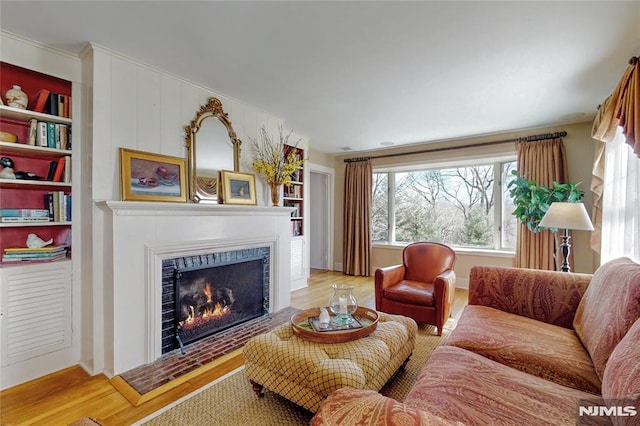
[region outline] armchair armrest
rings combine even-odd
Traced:
[[[381,310],[379,305],[382,298],[382,293],[384,289],[404,279],[405,273],[405,267],[402,263],[398,265],[390,266],[376,269],[374,281],[375,285],[374,292],[375,290],[376,310]]]
[[[473,266],[470,272],[469,289],[469,304],[489,306],[503,311],[527,317],[571,329],[577,307],[593,275],[518,268],[514,268],[487,266]]]
[[[434,281],[434,285],[436,305],[436,311],[441,313],[443,317],[442,324],[445,323],[450,314],[450,309],[453,304],[455,296],[455,291],[456,275],[454,270],[447,270],[437,276]]]
[[[366,426],[376,426],[386,424],[401,424],[410,426],[435,425],[450,425],[459,424],[438,417],[428,412],[396,401],[371,390],[358,390],[350,388],[342,388],[330,394],[326,400],[321,403],[320,407],[311,421],[311,426],[347,426],[351,425]]]

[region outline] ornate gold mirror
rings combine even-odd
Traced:
[[[188,152],[189,196],[193,202],[204,202],[217,203],[219,190],[218,175],[221,170],[228,170],[239,171],[240,149],[241,141],[237,138],[227,114],[223,110],[221,101],[214,97],[209,97],[207,104],[201,106],[195,117],[188,126],[185,126],[186,135],[185,140]]]

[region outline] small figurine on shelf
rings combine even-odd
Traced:
[[[2,157],[0,160],[0,164],[3,168],[0,172],[0,178],[9,179],[32,180],[42,180],[42,177],[35,174],[31,172],[23,171],[14,172],[14,163],[12,159],[8,157]]]
[[[27,237],[26,244],[28,248],[42,248],[53,243],[53,239],[48,239],[50,240],[46,241],[43,240],[35,234],[34,233],[30,233]]]
[[[14,165],[13,160],[10,159],[12,158],[6,157],[2,157],[0,160],[0,165],[2,166],[2,170],[0,170],[0,178],[7,179],[16,179],[16,177],[13,169]]]

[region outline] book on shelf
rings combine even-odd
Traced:
[[[47,124],[46,122],[39,121],[37,124],[36,145],[43,147],[47,147],[48,145],[48,137]]]
[[[65,195],[66,203],[66,219],[67,221],[71,221],[72,219],[72,196],[70,193],[69,195]]]
[[[69,150],[68,137],[68,126],[64,124],[56,124],[56,143],[58,148],[62,150]]]
[[[53,193],[49,192],[50,193],[43,194],[44,204],[43,202],[44,208],[44,209],[48,210],[50,220],[53,221],[54,219],[54,214],[53,197]]]
[[[62,191],[58,192],[59,199],[60,217],[60,221],[64,222],[68,220],[67,217],[67,197]]]
[[[38,123],[36,119],[31,119],[30,121],[30,125],[28,137],[27,144],[32,146],[36,145],[38,128],[37,123]]]
[[[53,122],[46,122],[47,124],[47,146],[50,148],[56,148],[56,142],[55,123]]]
[[[46,217],[40,217],[33,216],[29,217],[0,217],[0,223],[23,223],[44,222],[50,222],[50,218],[48,216]]]
[[[53,221],[55,222],[59,222],[61,221],[60,212],[60,202],[59,191],[54,191],[53,193],[52,191],[53,203]]]
[[[48,217],[48,210],[42,209],[14,209],[4,208],[0,210],[0,216],[3,217]]]
[[[46,89],[42,89],[38,91],[33,99],[33,104],[31,108],[32,111],[41,113],[45,111],[45,109],[49,97],[50,91]]]
[[[62,191],[53,191],[43,195],[44,208],[48,210],[50,219],[55,222],[63,222],[71,220],[71,195],[67,195]]]
[[[19,257],[6,254],[2,256],[2,261],[5,262],[50,262],[64,259],[67,257],[65,252],[50,256],[35,256],[37,255],[23,257]]]
[[[63,178],[63,182],[67,183],[71,183],[71,177],[72,179],[71,172],[71,163],[72,157],[70,156],[65,156],[65,165]]]
[[[45,112],[51,115],[58,116],[58,94],[51,92],[50,91],[48,98],[47,104],[45,110]]]
[[[57,162],[54,174],[52,181],[56,182],[60,182],[63,180],[63,176],[65,165],[65,161],[66,157],[60,157],[57,161]]]
[[[62,252],[67,249],[67,245],[60,245],[56,246],[48,246],[36,248],[22,247],[8,247],[4,249],[5,254],[12,253],[41,253]]]
[[[57,161],[51,161],[49,164],[49,168],[46,179],[48,181],[53,181],[55,173],[57,166]]]
[[[5,252],[3,257],[12,258],[48,258],[57,257],[62,255],[66,255],[66,250],[60,250],[62,251],[48,252],[33,252],[13,253],[9,253]]]
[[[43,112],[52,115],[67,118],[71,118],[71,96],[67,95],[60,94],[52,92],[49,92],[48,96],[45,103],[44,110],[38,112]]]

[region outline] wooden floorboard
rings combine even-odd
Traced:
[[[85,416],[96,418],[106,426],[118,426],[131,424],[141,419],[243,365],[244,359],[241,354],[186,381],[164,393],[136,407],[127,400],[110,382],[104,375],[89,376],[81,367],[75,366],[0,392],[0,424],[9,426],[28,425],[66,425]],[[312,275],[306,288],[291,292],[291,306],[302,309],[326,305],[332,293],[331,285],[340,283],[354,285],[354,294],[361,306],[375,308],[373,277],[355,277],[329,271],[316,273]],[[457,289],[452,314],[454,321],[458,319],[467,301],[467,291]]]

